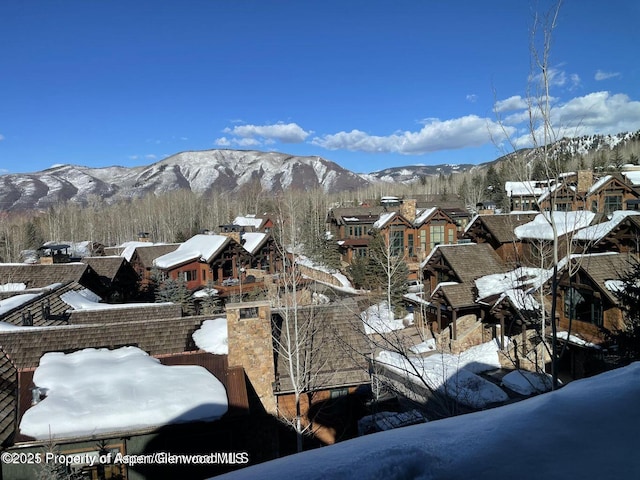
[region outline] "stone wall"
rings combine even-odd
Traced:
[[[276,403],[273,391],[273,383],[275,379],[275,372],[271,322],[271,311],[269,302],[246,302],[226,304],[228,336],[228,347],[229,351],[228,360],[230,367],[239,366],[243,367],[251,383],[267,412],[276,414]]]

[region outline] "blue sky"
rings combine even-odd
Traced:
[[[447,163],[479,163],[495,159],[501,152],[491,141],[487,132],[499,133],[496,111],[516,144],[524,145],[523,101],[530,76],[529,35],[534,3],[510,0],[460,1],[395,0],[251,1],[0,1],[0,173],[35,172],[65,162],[95,167],[147,165],[181,151],[230,148],[278,151],[298,155],[320,155],[356,172],[370,172],[392,166]],[[640,3],[633,1],[566,0],[561,9],[550,58],[551,92],[555,123],[567,128],[567,134],[615,133],[640,129],[640,66],[638,62]],[[536,10],[545,11],[549,4],[541,0]]]

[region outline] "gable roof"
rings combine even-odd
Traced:
[[[506,268],[499,256],[490,245],[485,243],[477,244],[440,245],[436,247],[446,262],[451,268],[462,282],[471,282],[480,277],[490,273],[506,272]]]
[[[514,233],[515,228],[531,221],[536,217],[537,213],[511,213],[508,214],[476,215],[466,228],[465,233],[469,232],[476,228],[484,229],[498,242],[502,244],[516,241],[519,242],[520,240]]]
[[[589,226],[577,232],[574,236],[575,240],[598,242],[608,235],[617,227],[622,223],[628,220],[637,224],[640,220],[640,211],[627,211],[615,211],[611,214],[611,218],[606,221]]]
[[[134,252],[132,255],[132,259],[137,259],[141,264],[147,268],[151,268],[155,259],[163,255],[173,252],[179,247],[180,243],[176,243],[172,244],[161,244],[140,246],[136,247]]]
[[[197,234],[178,246],[176,250],[156,258],[153,262],[154,265],[163,269],[168,269],[176,267],[194,260],[200,259],[207,263],[214,259],[224,247],[234,240],[230,236],[222,235],[215,235]]]
[[[9,283],[24,283],[27,288],[42,288],[53,284],[66,283],[73,281],[80,283],[84,276],[89,274],[95,277],[95,281],[99,281],[95,272],[90,266],[84,263],[76,262],[71,263],[55,264],[0,264],[0,284]]]
[[[364,384],[370,382],[367,359],[370,348],[362,323],[356,313],[360,310],[354,299],[347,299],[337,304],[302,308],[298,311],[300,320],[304,325],[303,330],[310,328],[314,331],[308,342],[314,342],[310,349],[309,370],[313,376],[313,388],[317,390]],[[280,348],[275,361],[276,376],[279,380],[279,393],[292,392],[293,386],[285,359],[284,351]],[[277,310],[273,310],[271,315],[282,316]],[[278,337],[278,329],[274,328],[274,336]],[[294,327],[290,325],[292,333]]]
[[[615,173],[610,175],[606,175],[601,178],[591,186],[586,195],[588,197],[592,195],[597,194],[606,187],[609,183],[616,183],[620,187],[632,192],[634,191],[631,185],[630,185],[625,177],[618,173]]]
[[[99,276],[111,281],[115,279],[120,269],[121,269],[127,260],[121,256],[103,256],[101,257],[85,257],[82,259],[82,263],[86,263],[93,268]]]
[[[580,269],[585,272],[608,300],[615,305],[619,304],[618,300],[616,296],[609,286],[608,282],[614,280],[618,280],[634,265],[639,261],[633,256],[625,254],[615,253],[602,253],[600,254],[591,254],[579,256],[579,260]]]

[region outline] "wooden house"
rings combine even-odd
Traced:
[[[361,400],[356,394],[357,388],[370,383],[367,358],[370,349],[361,321],[353,321],[357,318],[358,306],[354,300],[346,300],[334,305],[299,307],[297,317],[299,334],[305,347],[299,366],[303,372],[304,389],[301,399],[301,410],[303,426],[309,426],[315,437],[325,444],[333,443],[349,430],[352,435],[357,420],[350,409],[354,401]],[[289,367],[285,338],[288,332],[295,339],[293,322],[287,323],[284,318],[292,312],[280,309],[271,310],[269,302],[246,302],[227,305],[227,319],[229,335],[229,365],[242,365],[252,385],[267,411],[291,421],[296,417],[296,406],[293,383]],[[256,361],[259,357],[265,361]]]
[[[0,284],[14,283],[23,284],[25,289],[33,289],[44,288],[56,284],[65,284],[71,282],[76,282],[86,288],[98,293],[103,289],[103,284],[97,272],[89,265],[79,262],[73,262],[69,263],[41,264],[0,264]]]
[[[356,257],[363,257],[367,256],[368,246],[371,239],[371,233],[375,222],[378,221],[380,214],[385,212],[385,208],[381,206],[368,206],[366,207],[334,208],[329,211],[327,217],[328,230],[333,238],[338,244],[341,255],[341,259],[344,264],[351,264]]]
[[[612,252],[640,254],[640,212],[633,210],[627,210],[625,211],[617,211],[606,217],[601,221],[581,230],[575,234],[573,238],[574,242],[579,248],[579,252],[593,253]]]
[[[537,213],[515,213],[511,214],[478,215],[474,217],[463,234],[463,238],[474,243],[489,243],[506,265],[514,265],[519,262],[522,256],[522,244],[521,239],[516,236],[514,232],[514,228],[532,221],[535,217]]]
[[[435,248],[421,266],[425,287],[425,299],[432,303],[435,307],[428,320],[434,331],[439,331],[451,325],[451,339],[456,341],[458,337],[457,326],[457,319],[466,315],[473,315],[478,319],[482,319],[484,306],[477,302],[477,292],[474,281],[483,276],[495,273],[506,272],[507,268],[493,248],[488,243],[473,244],[441,245]]]
[[[618,210],[633,210],[637,209],[640,193],[633,186],[627,178],[621,174],[617,173],[613,173],[602,177],[596,182],[591,187],[586,194],[585,199],[587,208],[594,212],[609,214]]]
[[[559,336],[567,346],[569,352],[562,366],[575,378],[579,378],[597,373],[598,363],[602,360],[603,348],[607,347],[608,334],[624,328],[624,319],[615,291],[621,287],[620,278],[639,261],[635,255],[623,253],[603,253],[599,254],[585,254],[572,259],[573,269],[566,269],[560,280],[556,307]]]
[[[98,257],[83,257],[82,262],[91,266],[97,273],[103,285],[103,289],[98,293],[107,301],[112,302],[124,302],[137,297],[139,289],[139,278],[136,272],[130,263],[124,258],[120,256],[102,256]]]

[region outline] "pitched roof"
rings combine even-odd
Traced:
[[[510,214],[477,215],[467,227],[465,233],[471,230],[479,224],[485,229],[501,244],[519,241],[518,237],[514,233],[515,228],[531,221],[535,218],[536,213],[512,213]]]
[[[325,389],[364,384],[370,381],[368,372],[367,355],[370,349],[362,324],[357,315],[359,308],[353,299],[348,299],[338,304],[303,308],[299,310],[299,318],[304,326],[302,329],[313,329],[313,335],[308,335],[309,369],[312,376],[312,389]],[[288,372],[284,352],[281,348],[276,358],[276,374],[279,379],[279,392],[284,393],[292,391],[292,382]],[[271,313],[281,319],[283,314],[275,310]],[[274,329],[274,336],[278,338],[278,330]],[[293,332],[292,324],[289,330]]]
[[[226,245],[233,241],[230,236],[222,235],[215,235],[197,234],[178,246],[176,250],[156,258],[153,263],[156,266],[164,269],[173,268],[183,264],[200,258],[207,262],[213,260]]]
[[[16,429],[16,415],[18,404],[18,388],[17,371],[15,367],[4,351],[0,347],[0,446],[5,446],[10,443]]]
[[[85,290],[85,287],[74,281],[63,284],[55,284],[46,288],[21,291],[19,295],[30,296],[30,298],[26,297],[24,302],[19,302],[18,295],[6,300],[9,301],[13,300],[15,306],[10,309],[4,309],[0,315],[0,321],[17,326],[23,326],[23,317],[29,318],[33,326],[47,326],[64,325],[68,323],[69,317],[69,306],[61,298],[65,293],[69,292]],[[5,303],[5,299],[1,302]]]
[[[73,281],[79,282],[85,274],[89,271],[95,274],[90,266],[84,263],[74,262],[75,263],[51,264],[0,264],[0,284],[16,282],[25,284],[27,288],[42,288],[53,284],[66,283]]]
[[[480,277],[491,273],[506,272],[507,268],[493,248],[487,243],[475,244],[439,245],[440,253],[462,282],[471,282]]]
[[[631,255],[616,253],[603,253],[577,256],[581,268],[608,299],[612,303],[617,305],[619,303],[617,298],[608,286],[608,281],[614,280],[618,280],[634,265],[638,263],[637,259]]]
[[[0,345],[18,369],[36,368],[43,353],[54,351],[68,352],[86,348],[114,348],[127,345],[137,346],[152,356],[179,353],[198,350],[192,338],[192,333],[199,328],[203,321],[211,317],[194,316],[158,319],[150,321],[146,319],[122,322],[116,325],[112,323],[47,327],[27,327],[0,331]]]
[[[82,263],[86,263],[92,267],[100,277],[104,277],[110,281],[114,280],[118,272],[125,262],[125,258],[121,256],[105,256],[101,257],[86,257],[82,259]]]
[[[173,252],[180,246],[179,242],[174,244],[168,244],[144,246],[138,246],[135,250],[135,252],[132,258],[136,256],[140,262],[147,268],[151,268],[155,259],[163,255]]]

